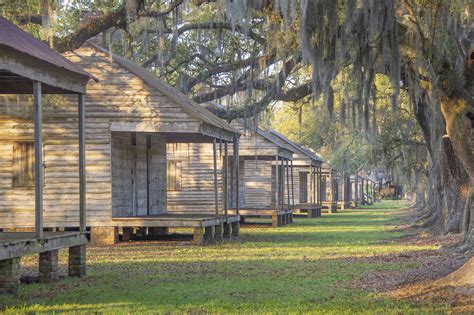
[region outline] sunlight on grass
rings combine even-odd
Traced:
[[[347,210],[313,219],[296,219],[293,225],[274,229],[266,227],[242,227],[240,240],[204,247],[169,245],[159,245],[153,242],[100,248],[88,248],[88,277],[81,279],[67,278],[55,284],[37,284],[23,285],[16,297],[0,297],[0,303],[7,303],[6,313],[32,312],[117,313],[137,312],[142,313],[261,312],[356,313],[423,313],[430,314],[447,310],[445,305],[412,305],[408,303],[380,298],[363,290],[359,282],[365,275],[380,271],[407,270],[416,266],[412,263],[388,263],[374,262],[370,257],[410,251],[433,250],[436,246],[399,244],[393,240],[403,234],[390,231],[397,225],[396,214],[405,203],[393,201],[387,201],[374,206],[353,210]],[[62,254],[61,261],[68,259]]]

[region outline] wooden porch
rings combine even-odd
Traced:
[[[28,154],[22,155],[20,165],[29,165],[10,179],[4,180],[0,196],[0,204],[6,204],[5,191],[10,190],[16,193],[23,189],[31,193],[16,202],[19,204],[34,200],[34,208],[28,209],[30,217],[26,218],[25,222],[15,221],[15,212],[0,220],[0,289],[0,293],[15,293],[20,283],[20,260],[23,255],[39,254],[39,282],[51,282],[58,279],[58,249],[69,248],[69,276],[84,276],[86,272],[85,259],[87,239],[86,234],[86,183],[85,160],[85,95],[87,82],[93,77],[75,64],[69,61],[45,44],[3,18],[0,18],[0,73],[0,94],[21,95],[32,95],[31,117],[24,121],[32,125],[33,133],[27,137],[29,144],[21,143],[21,148],[29,147]],[[45,198],[45,165],[44,149],[46,134],[42,123],[50,117],[49,113],[43,110],[42,96],[46,94],[67,94],[77,96],[74,121],[77,121],[77,154],[77,158],[78,201],[77,208],[72,204],[72,208],[78,211],[77,232],[46,232],[43,215]],[[9,232],[5,231],[18,227],[19,223],[26,226],[33,232]],[[4,130],[3,138],[8,141],[17,140]],[[10,172],[3,172],[12,175],[18,167],[12,164]],[[17,112],[7,115],[11,118],[18,118]],[[2,164],[8,164],[4,154]],[[66,123],[73,123],[70,117]],[[19,183],[15,178],[23,178]]]
[[[322,212],[331,213],[336,213],[338,208],[337,203],[332,201],[323,201],[322,204]]]
[[[322,206],[318,204],[312,203],[301,203],[303,204],[298,204],[293,207],[293,212],[294,216],[300,216],[310,218],[321,217],[321,214]]]
[[[241,223],[250,223],[248,219],[260,218],[261,219],[271,219],[271,227],[277,227],[284,226],[293,223],[293,210],[289,209],[260,208],[240,208],[239,213],[241,217]]]
[[[69,252],[68,269],[68,275],[83,277],[86,273],[85,254],[88,241],[85,233],[77,232],[44,232],[42,239],[38,239],[35,232],[0,232],[0,293],[15,293],[19,287],[21,274],[20,262],[22,255],[39,254],[39,275],[38,280],[41,282],[52,282],[58,280],[58,253],[59,249],[67,248]]]
[[[240,229],[240,215],[220,215],[218,216],[211,214],[175,213],[163,213],[153,215],[126,217],[115,217],[112,219],[114,226],[122,230],[122,240],[125,241],[131,239],[135,230],[146,229],[150,238],[156,237],[167,234],[170,228],[189,228],[193,229],[193,243],[197,245],[202,245],[216,241],[238,237]]]

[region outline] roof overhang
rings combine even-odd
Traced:
[[[32,94],[33,90],[32,81],[38,81],[42,83],[42,94],[72,94],[85,93],[87,83],[91,77],[84,75],[69,71],[63,68],[58,67],[4,45],[0,45],[0,93],[5,94]]]

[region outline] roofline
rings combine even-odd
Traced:
[[[166,83],[156,76],[141,66],[132,61],[112,53],[89,40],[85,42],[95,49],[103,53],[110,55],[115,62],[141,79],[149,86],[154,89],[157,90],[170,98],[175,102],[183,107],[183,109],[196,119],[203,123],[216,127],[235,134],[239,134],[235,129],[223,120],[216,116],[212,113],[195,102],[191,100],[184,94],[175,88]],[[138,73],[138,70],[145,72],[143,73]],[[150,81],[152,80],[157,80],[154,82]]]
[[[297,144],[284,136],[275,130],[269,127],[269,131],[272,135],[273,134],[279,138],[283,141],[284,141],[297,150],[301,153],[305,155],[313,160],[323,163],[325,161],[316,154]]]

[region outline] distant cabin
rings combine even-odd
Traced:
[[[290,165],[293,158],[293,149],[282,140],[266,131],[254,126],[250,126],[240,120],[234,120],[231,125],[242,134],[239,141],[239,168],[240,174],[239,197],[239,213],[244,220],[250,220],[257,217],[271,217],[273,226],[277,226],[291,223],[292,219],[292,205],[291,170]],[[236,205],[236,200],[232,196],[231,201],[234,208]]]
[[[291,194],[294,214],[305,215],[309,217],[316,217],[321,215],[322,197],[321,191],[322,173],[322,166],[323,160],[316,154],[310,150],[301,146],[287,138],[273,129],[269,129],[270,134],[276,136],[290,146],[294,150],[293,159],[291,163],[291,181],[292,192]]]

